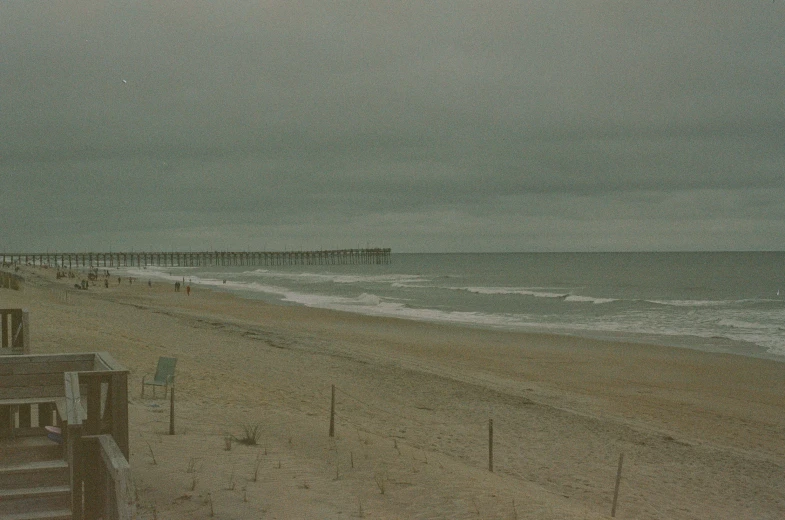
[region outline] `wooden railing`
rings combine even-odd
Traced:
[[[15,290],[20,290],[22,285],[24,282],[24,278],[18,275],[4,271],[0,271],[0,288],[10,289]]]
[[[74,354],[0,356],[0,437],[17,437],[47,434],[44,426],[50,425],[56,408],[65,443],[64,456],[69,465],[72,497],[72,516],[74,520],[126,519],[135,518],[134,496],[128,461],[129,456],[127,370],[118,364],[106,353],[82,353]],[[30,412],[37,407],[37,413]]]
[[[107,355],[96,355],[94,371],[64,372],[65,398],[65,428],[66,458],[71,471],[72,513],[74,518],[87,520],[104,519],[129,519],[135,517],[133,485],[130,476],[127,401],[127,370],[118,370],[119,366]]]
[[[129,464],[111,435],[104,435],[82,437],[84,459],[89,462],[86,468],[88,477],[84,481],[85,505],[85,519],[100,518],[107,520],[132,520],[136,518],[135,494]]]
[[[68,371],[92,370],[95,366],[95,353],[84,354],[28,355],[0,356],[0,437],[20,437],[34,435],[45,435],[44,426],[53,424],[53,410],[56,405],[60,410],[58,415],[63,418],[65,406],[65,396],[63,382],[63,372]],[[37,427],[33,419],[36,414],[38,418]],[[37,414],[33,413],[37,408]]]
[[[0,320],[1,324],[0,331],[2,338],[0,344],[0,355],[21,355],[30,353],[29,313],[23,309],[0,309]]]

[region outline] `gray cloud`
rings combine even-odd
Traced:
[[[137,2],[109,3],[89,1],[48,2],[0,0],[0,191],[0,214],[9,227],[0,249],[140,247],[202,247],[205,240],[220,248],[344,247],[371,242],[404,251],[499,250],[781,249],[785,234],[785,183],[785,68],[785,4],[760,1],[674,4],[655,2],[406,2]]]

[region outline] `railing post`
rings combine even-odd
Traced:
[[[29,314],[27,310],[21,309],[15,310],[11,314],[11,349],[14,354],[29,354],[30,349],[29,332]]]
[[[107,492],[105,484],[105,477],[106,469],[104,466],[100,450],[100,444],[97,437],[82,438],[82,445],[83,449],[82,453],[84,473],[82,474],[84,483],[84,520],[96,520],[100,518],[105,518],[105,510],[104,510]]]
[[[9,349],[9,325],[8,320],[11,313],[10,310],[1,310],[0,314],[2,334],[2,340],[0,344],[0,348],[5,349]]]
[[[111,406],[112,436],[126,459],[130,461],[129,454],[128,401],[127,373],[117,373],[112,375],[111,380]]]
[[[85,423],[86,433],[89,435],[96,435],[101,433],[101,379],[98,377],[90,377],[89,372],[82,375],[82,379],[85,379],[87,384],[87,417]]]
[[[77,519],[84,519],[83,502],[83,489],[82,485],[83,477],[83,457],[81,452],[82,438],[82,429],[81,425],[69,425],[67,427],[67,460],[70,470],[71,496],[72,496],[71,504],[72,518]]]

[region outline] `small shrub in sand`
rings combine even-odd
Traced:
[[[258,441],[261,435],[261,423],[249,424],[251,423],[243,425],[243,437],[234,439],[241,444],[253,446],[258,444]]]

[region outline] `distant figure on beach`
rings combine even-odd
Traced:
[[[175,292],[179,292],[180,290],[180,282],[178,281],[174,283],[175,291]]]
[[[108,279],[105,279],[105,288],[109,288],[109,283]]]
[[[152,288],[150,287],[152,287],[152,283],[151,280],[148,280],[148,287]]]
[[[118,277],[118,284],[122,283],[121,282],[121,277]]]
[[[186,288],[186,292],[189,297],[190,295],[191,289],[189,284],[188,286],[187,284]]]

